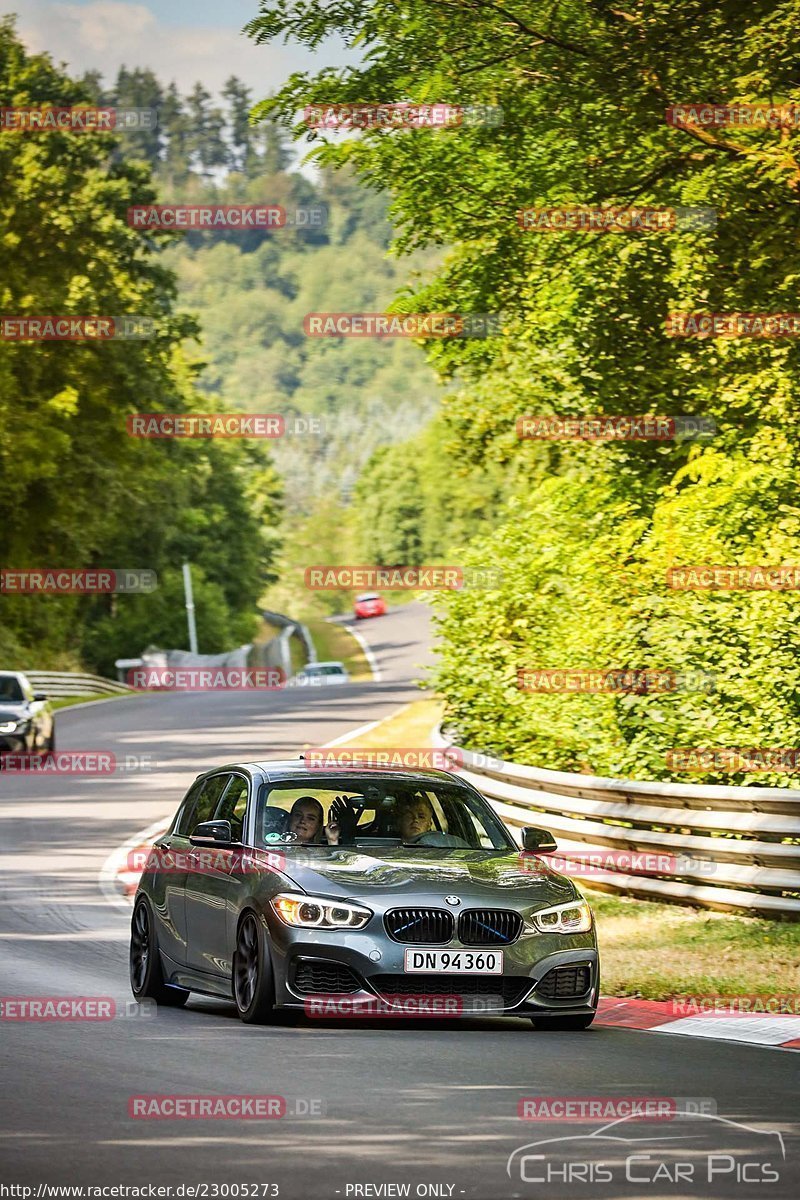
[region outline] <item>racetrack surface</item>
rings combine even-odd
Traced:
[[[799,1194],[798,1055],[763,1048],[606,1028],[580,1033],[537,1032],[519,1019],[444,1021],[299,1021],[270,1028],[244,1027],[229,1004],[193,997],[184,1011],[159,1009],[155,1016],[119,1016],[108,1022],[2,1021],[4,1075],[0,1181],[4,1184],[158,1185],[215,1184],[277,1184],[284,1200],[391,1195],[392,1191],[354,1191],[355,1186],[409,1183],[429,1187],[423,1194],[489,1200],[515,1196],[786,1196]],[[271,693],[152,695],[65,711],[58,716],[59,748],[153,756],[153,770],[53,778],[0,776],[0,963],[2,996],[111,996],[123,1015],[129,996],[127,976],[128,913],[108,902],[98,876],[111,850],[173,809],[197,772],[227,761],[291,756],[389,714],[418,695],[419,665],[429,661],[428,608],[414,603],[359,626],[383,669],[382,682]],[[539,1139],[591,1133],[599,1124],[533,1124],[516,1116],[521,1096],[710,1098],[720,1116],[762,1132],[739,1134],[760,1155],[765,1131],[782,1131],[787,1152],[778,1183],[737,1182],[720,1170],[721,1186],[708,1187],[702,1154],[681,1139],[678,1157],[698,1167],[693,1186],[656,1183],[624,1183],[624,1169],[614,1171],[614,1183],[574,1182],[565,1190],[509,1178],[506,1159],[518,1147]],[[264,1120],[141,1120],[128,1117],[129,1096],[149,1094],[284,1095],[291,1110],[299,1099],[325,1115]],[[724,1152],[732,1128],[716,1122],[715,1147]],[[670,1123],[650,1123],[646,1135],[669,1136]]]

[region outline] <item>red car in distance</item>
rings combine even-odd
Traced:
[[[361,619],[378,616],[385,615],[387,611],[387,607],[383,598],[376,593],[364,593],[356,596],[354,608],[354,614],[356,619]]]

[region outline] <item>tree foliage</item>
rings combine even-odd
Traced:
[[[604,0],[560,0],[541,11],[517,0],[394,0],[347,0],[324,7],[306,0],[271,3],[248,27],[258,42],[289,35],[314,48],[335,33],[362,52],[361,65],[294,76],[258,110],[292,125],[320,164],[354,166],[368,185],[389,191],[400,251],[445,245],[449,250],[436,277],[397,298],[397,309],[504,313],[503,335],[482,341],[449,340],[430,347],[429,360],[455,385],[445,404],[442,473],[468,465],[472,480],[456,500],[450,551],[506,572],[498,593],[471,591],[443,599],[443,689],[452,715],[471,743],[534,762],[660,776],[666,745],[792,745],[797,743],[798,703],[791,664],[799,608],[793,594],[670,594],[665,567],[682,562],[797,562],[798,348],[797,339],[672,339],[664,329],[670,311],[776,312],[796,310],[800,127],[674,125],[664,119],[669,106],[697,104],[796,104],[800,3],[733,0],[611,5]],[[717,421],[717,436],[704,442],[583,444],[519,442],[514,421],[522,414],[699,414]],[[715,669],[721,678],[712,696],[530,696],[514,687],[516,667]],[[404,130],[374,128],[349,136],[307,130],[297,114],[307,104],[407,102],[499,106],[504,123]],[[675,230],[644,234],[538,233],[520,230],[515,214],[526,206],[633,206],[683,211]],[[421,476],[418,440],[372,464],[364,480]],[[389,550],[407,525],[407,508],[384,499],[370,534]],[[494,469],[506,509],[481,516],[469,506]],[[716,226],[686,224],[686,210],[714,210]]]
[[[196,564],[211,618],[197,605],[204,650],[221,650],[253,628],[254,610],[274,557],[278,486],[271,460],[259,449],[205,442],[142,441],[127,436],[126,417],[133,413],[203,411],[195,380],[199,369],[181,347],[198,328],[191,317],[176,312],[174,278],[164,266],[157,247],[170,234],[147,240],[125,223],[128,206],[157,199],[148,165],[119,154],[122,138],[111,134],[10,131],[0,137],[0,175],[4,181],[0,233],[3,250],[0,309],[5,315],[136,315],[154,319],[156,335],[138,340],[67,342],[0,342],[0,560],[4,568],[150,568],[160,575],[167,590],[157,599],[5,595],[2,600],[3,647],[18,657],[20,644],[37,659],[10,663],[25,668],[68,653],[108,672],[117,653],[136,654],[145,642],[176,637],[175,611],[164,601],[183,558]],[[54,67],[48,56],[27,54],[8,20],[0,24],[0,106],[87,104],[89,93]],[[144,72],[126,74],[128,92],[151,100],[155,86]]]

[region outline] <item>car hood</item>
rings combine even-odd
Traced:
[[[490,852],[470,850],[398,847],[371,851],[360,849],[319,849],[305,852],[302,860],[294,860],[291,853],[286,853],[284,873],[306,892],[348,898],[383,898],[394,901],[411,895],[433,897],[454,893],[462,900],[501,905],[504,900],[513,905],[532,903],[548,904],[571,900],[577,894],[573,884],[566,878],[551,870],[541,858],[514,852]]]

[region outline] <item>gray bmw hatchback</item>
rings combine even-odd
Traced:
[[[243,1022],[266,1023],[280,1010],[304,1010],[309,1014],[434,1015],[506,1015],[528,1018],[539,1028],[584,1029],[593,1022],[599,990],[599,963],[592,911],[570,880],[548,868],[545,855],[556,848],[552,835],[539,828],[523,829],[521,850],[482,796],[464,780],[445,771],[317,767],[296,760],[233,764],[199,775],[182,802],[169,829],[152,848],[135,896],[130,945],[130,977],[134,996],[180,1007],[191,991],[233,999]]]

